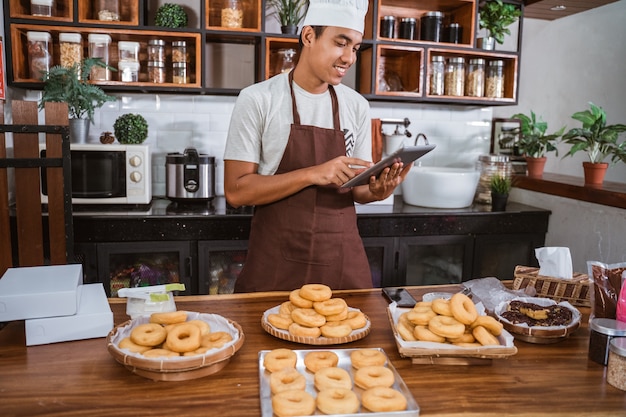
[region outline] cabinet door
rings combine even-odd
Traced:
[[[200,294],[233,294],[235,283],[243,267],[247,252],[247,241],[204,241],[198,243],[198,286]]]
[[[473,238],[469,236],[425,236],[421,237],[398,238],[398,265],[397,269],[398,277],[394,285],[432,285],[458,283],[470,277],[473,248]]]
[[[534,251],[535,248],[544,246],[545,234],[511,234],[509,235],[480,235],[476,237],[473,273],[473,277],[496,277],[502,280],[510,280],[514,279],[514,274],[515,266],[519,265],[532,266],[538,266]]]
[[[393,282],[394,270],[394,238],[362,238],[371,270],[372,282],[373,287],[380,287],[389,286],[388,282]]]
[[[190,242],[186,241],[182,242],[170,241],[172,242],[134,242],[102,243],[97,245],[98,269],[99,280],[104,283],[108,295],[115,297],[119,288],[158,285],[169,283],[185,283],[185,294],[192,294],[198,291],[192,285],[191,257]]]

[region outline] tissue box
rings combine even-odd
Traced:
[[[78,309],[75,315],[34,319],[25,320],[26,346],[103,337],[107,335],[113,327],[113,315],[102,283],[80,285],[77,290],[77,297],[79,302]]]
[[[0,280],[0,322],[37,318],[71,315],[76,314],[77,308],[77,288],[82,282],[82,265],[77,264],[63,265],[9,268]]]
[[[515,267],[513,289],[516,290],[522,290],[529,286],[535,287],[538,296],[555,300],[556,302],[567,301],[572,305],[589,307],[591,306],[590,297],[592,289],[591,282],[587,274],[578,273],[574,273],[572,279],[565,279],[546,276],[538,275],[539,268],[518,265]]]

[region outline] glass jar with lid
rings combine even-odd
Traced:
[[[147,73],[149,82],[158,83],[165,83],[166,75],[165,62],[159,61],[147,61]]]
[[[80,78],[80,67],[83,57],[82,37],[80,33],[59,33],[60,59],[60,65],[69,68],[75,65],[79,66],[78,74]]]
[[[491,204],[492,200],[491,191],[491,181],[496,175],[510,179],[512,175],[512,165],[508,155],[488,154],[490,155],[480,155],[475,167],[481,172],[479,181],[477,187],[474,202],[480,204]]]
[[[420,39],[423,40],[436,42],[440,42],[441,38],[443,21],[444,14],[439,11],[430,11],[420,18]]]
[[[468,64],[465,82],[465,95],[471,97],[483,97],[484,93],[485,67],[485,60],[481,58],[470,59]]]
[[[120,19],[119,0],[97,0],[95,6],[95,14],[94,18],[101,21],[119,21]]]
[[[49,32],[43,32],[29,31],[27,34],[28,52],[29,72],[30,78],[41,80],[53,64],[52,59],[52,38]]]
[[[296,54],[296,50],[291,48],[282,48],[277,51],[277,57],[274,72],[275,76],[277,74],[286,73],[290,71],[295,67],[294,58]]]
[[[223,7],[221,11],[221,27],[230,28],[243,28],[243,1],[239,0],[225,0]]]
[[[186,84],[189,82],[187,68],[187,63],[181,62],[174,62],[172,65],[172,82],[175,84]]]
[[[400,19],[399,38],[410,40],[416,40],[416,19],[412,17],[405,17]]]
[[[111,43],[111,37],[106,34],[88,34],[89,50],[89,58],[100,58],[102,62],[108,65],[110,62],[109,47]],[[99,66],[94,66],[91,70],[90,79],[96,81],[106,81],[111,80],[111,73],[110,69]]]
[[[445,95],[454,96],[463,96],[464,92],[465,76],[465,61],[463,57],[450,57],[445,69],[444,86]]]
[[[148,41],[147,52],[148,58],[148,62],[163,63],[161,64],[165,65],[165,41],[161,39],[152,39]]]
[[[444,95],[444,80],[445,64],[445,60],[444,56],[436,55],[431,57],[430,70],[429,95]]]
[[[493,60],[489,61],[486,72],[485,91],[485,96],[491,98],[504,98],[504,60]]]
[[[188,63],[187,45],[186,41],[180,41],[176,41],[172,42],[172,63]]]

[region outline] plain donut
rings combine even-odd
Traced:
[[[326,389],[337,388],[352,389],[352,381],[349,373],[345,369],[337,367],[320,368],[314,375],[314,385],[319,392]]]
[[[167,312],[151,313],[149,321],[152,323],[161,324],[165,325],[185,322],[187,319],[187,313],[184,311],[175,311],[173,312]]]
[[[273,394],[293,389],[300,390],[305,390],[306,386],[306,380],[304,376],[294,368],[287,367],[270,374],[270,389]]]
[[[361,400],[364,407],[373,412],[384,412],[401,411],[407,409],[407,401],[403,394],[393,388],[383,387],[374,387],[362,392]]]
[[[387,387],[391,387],[395,381],[394,373],[388,368],[384,366],[367,366],[358,369],[354,375],[354,381],[355,385],[363,389],[367,389],[378,386]]]
[[[276,394],[272,396],[272,404],[273,412],[279,417],[286,417],[312,415],[316,408],[316,401],[310,394],[303,390],[288,390]]]
[[[375,349],[358,349],[360,350],[355,350],[350,354],[351,362],[352,366],[356,369],[366,366],[372,366],[376,365],[380,366],[385,365],[386,361],[386,357],[384,353],[379,350]]]
[[[139,324],[132,329],[130,336],[131,341],[138,345],[154,347],[162,343],[167,338],[167,331],[160,325],[153,323],[147,323],[143,324]]]
[[[181,353],[194,351],[200,347],[201,341],[200,329],[196,325],[184,323],[181,323],[171,329],[167,336],[167,346],[169,350]]]
[[[300,289],[299,295],[303,298],[315,302],[324,301],[330,299],[332,296],[332,290],[327,285],[321,284],[304,284]]]
[[[340,388],[332,388],[318,392],[317,399],[316,398],[317,407],[321,412],[327,415],[352,414],[357,412],[359,410],[360,404],[356,395],[352,390]]]
[[[310,372],[314,373],[323,368],[330,367],[335,367],[338,362],[338,355],[331,351],[313,351],[306,354],[304,358],[304,362],[305,366]]]
[[[275,372],[286,367],[290,367],[295,368],[297,360],[297,356],[296,353],[289,349],[283,348],[279,348],[271,351],[266,354],[264,358],[263,364],[266,370],[270,372]]]
[[[476,308],[472,300],[466,295],[462,293],[455,293],[450,300],[450,307],[453,317],[460,322],[465,325],[469,325],[477,319],[478,315]]]

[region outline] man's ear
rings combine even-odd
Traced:
[[[310,46],[311,42],[315,39],[315,33],[313,27],[307,25],[302,28],[301,33],[301,39],[304,46]]]

